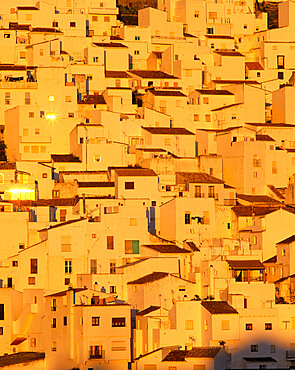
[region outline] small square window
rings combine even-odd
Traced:
[[[265,330],[272,330],[272,323],[265,323]]]
[[[28,280],[28,285],[35,285],[35,277],[29,277]]]
[[[258,352],[258,345],[251,345],[250,349],[252,353],[253,352]]]
[[[14,267],[18,267],[18,261],[12,261],[12,266]]]
[[[284,79],[284,72],[278,72],[278,79]]]
[[[42,176],[42,178],[47,178],[47,173],[43,173]]]
[[[137,219],[135,218],[130,218],[130,226],[137,226]]]
[[[70,284],[70,278],[65,278],[65,284],[66,286]]]
[[[52,27],[58,27],[58,22],[54,21],[52,23]]]
[[[70,28],[76,28],[76,22],[70,22]]]
[[[36,128],[35,131],[35,135],[40,135],[40,129]]]
[[[125,182],[125,189],[132,190],[134,190],[135,186],[134,188],[134,182]]]
[[[104,16],[104,22],[110,22],[110,16]]]
[[[65,98],[65,102],[71,102],[71,96],[66,96]]]
[[[92,317],[92,326],[99,326],[100,324],[100,317]]]
[[[74,118],[74,113],[70,112],[69,114],[68,112],[68,117],[70,118]]]
[[[139,55],[140,53],[140,51],[138,50],[134,50],[134,55]]]
[[[53,96],[48,96],[48,101],[50,102],[54,102],[55,101],[55,97]]]
[[[245,330],[249,330],[247,331],[253,330],[253,324],[251,323],[246,323],[245,328]]]
[[[29,118],[34,118],[34,112],[29,112]]]

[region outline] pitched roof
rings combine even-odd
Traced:
[[[233,212],[235,213],[237,217],[252,217],[253,215],[256,216],[264,216],[276,211],[280,208],[278,207],[257,207],[239,205],[237,206],[232,207]]]
[[[244,57],[244,55],[239,52],[232,50],[215,50],[214,52],[222,56],[235,56]]]
[[[141,128],[155,135],[196,135],[192,132],[187,130],[187,129],[179,127],[143,127]]]
[[[264,69],[260,63],[258,62],[246,62],[245,64],[248,69],[251,70],[262,70]]]
[[[144,316],[157,310],[160,309],[160,306],[152,306],[151,304],[151,306],[143,310],[136,313],[136,316]]]
[[[194,90],[202,94],[207,95],[235,95],[227,90],[223,90],[207,89],[198,89]]]
[[[131,77],[127,72],[123,71],[105,71],[105,77],[108,78],[129,78]]]
[[[276,141],[268,135],[266,135],[256,134],[256,141]]]
[[[205,37],[215,39],[234,39],[234,37],[233,36],[225,35],[216,35],[212,34],[214,35],[210,34],[212,35],[205,35]]]
[[[73,290],[76,293],[87,290],[89,288],[75,288],[73,289],[68,289],[63,291],[59,291],[59,292],[47,295],[45,296],[48,297],[62,297],[66,295],[69,290]]]
[[[86,218],[81,218],[79,219],[69,220],[69,221],[58,223],[57,225],[49,226],[49,227],[38,230],[39,232],[51,230],[59,227],[65,226],[78,222],[86,220]]]
[[[207,301],[202,301],[202,306],[206,309],[212,314],[214,315],[217,314],[238,314],[238,312],[230,305],[229,305],[227,301],[219,301],[209,300]]]
[[[90,182],[78,182],[78,187],[81,188],[93,188],[110,187],[114,187],[114,182],[92,182],[88,181]]]
[[[153,272],[153,273],[146,275],[138,279],[128,282],[127,285],[131,285],[135,284],[138,285],[150,283],[160,280],[169,276],[169,273],[165,272]]]
[[[273,185],[267,185],[270,190],[279,198],[283,200],[284,198],[285,200],[285,197],[282,191],[283,190],[281,190],[277,188]]]
[[[18,364],[27,363],[34,361],[40,360],[45,358],[45,353],[37,352],[20,352],[8,355],[0,356],[0,367],[4,367]]]
[[[40,199],[36,201],[30,200],[17,200],[9,201],[12,203],[23,206],[31,207],[54,206],[58,207],[59,206],[74,206],[78,203],[79,199],[78,197],[74,197],[70,198],[62,198],[44,199]]]
[[[273,198],[266,195],[252,195],[240,194],[236,194],[237,198],[248,202],[255,203],[260,203],[275,204],[280,205],[281,203],[281,202]]]
[[[95,105],[106,104],[106,102],[103,96],[104,95],[85,95],[81,100],[79,99],[77,103],[80,104],[91,104]]]
[[[182,97],[186,97],[188,96],[179,91],[175,90],[176,91],[168,90],[149,90],[153,95],[158,96],[167,96]]]
[[[173,244],[156,244],[154,245],[142,245],[145,247],[152,249],[161,253],[190,253],[190,251],[179,247]]]
[[[63,33],[63,32],[55,28],[38,27],[34,28],[33,27],[32,32],[51,33],[59,33],[59,34]]]
[[[192,251],[200,251],[200,250],[193,241],[184,241],[185,244],[188,245],[189,249]]]
[[[0,70],[6,70],[4,71],[12,70],[16,70],[21,71],[19,70],[25,71],[29,69],[34,69],[38,67],[32,66],[17,65],[7,64],[0,64]]]
[[[16,163],[14,162],[0,162],[0,170],[16,170]]]
[[[110,42],[108,43],[94,43],[92,44],[98,47],[113,48],[128,48],[127,46],[122,44],[123,43],[116,43]]]
[[[207,183],[212,184],[210,183],[218,184],[222,184],[225,182],[224,181],[208,174],[203,172],[176,172],[176,182],[177,184],[200,183]]]
[[[245,103],[232,103],[234,104],[225,105],[218,108],[212,109],[210,110],[213,111],[220,111],[220,110],[229,108],[242,105]],[[230,126],[229,129],[232,129]],[[221,130],[224,131],[226,130]]]
[[[189,351],[187,350],[173,350],[169,352],[162,361],[163,362],[184,362],[187,355]]]
[[[219,84],[261,84],[257,81],[251,80],[231,80],[225,79],[227,80],[223,79],[225,80],[212,80],[214,83]]]
[[[250,270],[265,269],[265,267],[261,261],[259,260],[227,260],[228,263],[231,268],[235,270]]]
[[[24,30],[29,31],[31,28],[32,27],[28,24],[19,24],[16,22],[10,22],[9,25],[9,29],[16,30]]]
[[[23,10],[27,11],[38,10],[40,9],[34,6],[17,6],[17,10]]]
[[[134,177],[134,176],[138,177],[149,176],[157,176],[157,175],[152,169],[142,168],[122,168],[118,169],[115,169],[115,173],[119,176]]]
[[[278,244],[276,245],[283,244],[287,244],[291,243],[295,241],[295,235],[293,235],[289,237],[275,244]]]
[[[72,154],[52,154],[51,157],[54,162],[64,163],[65,162],[81,162],[81,160],[77,157]]]
[[[243,357],[243,359],[247,362],[276,362],[278,361],[271,357],[264,357],[258,356],[260,357]]]
[[[277,261],[277,255],[274,255],[274,256],[264,261],[263,264],[270,263],[276,263]]]
[[[141,78],[154,79],[178,79],[178,77],[168,74],[162,71],[156,70],[130,70],[127,72],[129,72]]]
[[[18,345],[25,341],[26,339],[27,341],[27,337],[26,337],[19,336],[15,338],[10,344],[11,345]]]
[[[221,349],[221,347],[194,347],[190,350],[174,350],[170,351],[166,357],[161,361],[163,362],[184,362],[186,358],[215,358]]]

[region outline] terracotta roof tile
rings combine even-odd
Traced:
[[[212,112],[219,111],[225,109],[234,107],[243,105],[243,103],[235,103],[227,105],[226,105],[213,109],[211,109]],[[231,129],[233,128],[228,128]],[[223,129],[222,131],[224,131]]]
[[[190,250],[195,252],[195,251],[199,252],[200,250],[193,241],[185,241],[184,244],[187,245]]]
[[[196,135],[184,128],[178,127],[170,128],[172,127],[141,127],[145,130],[151,133],[151,134],[160,135]]]
[[[53,161],[58,163],[71,162],[81,162],[81,160],[77,157],[71,154],[52,154],[51,157]]]
[[[291,243],[295,241],[295,235],[293,235],[289,237],[275,244],[278,244],[276,245],[283,244],[287,244]]]
[[[222,184],[225,182],[222,180],[217,178],[210,175],[206,173],[200,172],[176,172],[176,183],[179,184],[185,184],[187,185],[187,189],[185,190],[188,190],[188,185],[190,183],[207,183],[212,184],[210,183],[218,184]]]
[[[144,316],[157,310],[160,309],[160,306],[152,306],[151,304],[151,306],[143,310],[136,313],[136,316]]]
[[[29,24],[19,24],[16,22],[10,22],[9,25],[9,29],[14,30],[25,30],[29,31],[31,27]]]
[[[63,33],[63,32],[55,28],[38,27],[32,29],[32,32],[49,33],[59,33],[59,34]]]
[[[80,100],[78,100],[78,104],[82,104],[99,105],[105,105],[106,103],[104,98],[103,95],[86,95]]]
[[[142,245],[145,247],[152,249],[161,253],[169,253],[167,254],[176,253],[190,253],[190,251],[179,247],[173,244],[157,244],[153,245]]]
[[[46,231],[54,229],[60,227],[69,225],[75,223],[86,220],[85,218],[79,218],[81,219],[68,220],[70,221],[63,222],[56,225],[50,226],[47,228],[45,228],[38,230],[39,232],[44,231]]]
[[[251,80],[230,80],[226,79],[228,80],[212,80],[214,83],[219,84],[261,84],[257,81]]]
[[[128,282],[127,285],[138,285],[150,283],[160,280],[169,276],[169,273],[165,272],[154,272],[152,273],[147,275],[133,281]]]
[[[127,72],[123,71],[105,71],[105,77],[108,78],[131,78],[131,77]]]
[[[280,208],[278,207],[271,207],[273,208],[267,207],[261,207],[243,206],[239,205],[232,207],[232,209],[237,217],[252,217],[253,215],[256,216],[264,216],[276,211]]]
[[[234,95],[233,93],[228,91],[229,90],[223,90],[207,89],[197,89],[195,90],[203,95]]]
[[[276,363],[278,361],[271,357],[263,357],[259,356],[257,357],[243,357],[243,359],[247,362],[272,362]]]
[[[237,198],[243,200],[247,202],[254,203],[263,203],[266,205],[271,205],[273,206],[274,204],[278,206],[282,204],[281,202],[275,199],[265,195],[254,195],[236,194]]]
[[[110,187],[114,187],[114,182],[94,182],[88,181],[90,182],[78,182],[78,187],[81,188],[95,188]]]
[[[152,169],[138,168],[121,168],[119,169],[115,169],[116,174],[119,176],[125,176],[127,177],[132,176],[130,177],[137,176],[141,177],[144,176],[157,176],[157,175]]]
[[[187,350],[173,350],[168,353],[168,355],[161,361],[164,362],[184,362],[187,355],[189,351]]]
[[[283,191],[277,188],[273,185],[267,185],[270,190],[279,198],[283,200],[284,198],[285,200],[285,197]]]
[[[219,301],[209,300],[207,301],[202,301],[202,306],[206,309],[212,314],[238,314],[238,312],[230,305],[229,305],[227,301]]]
[[[210,39],[234,39],[234,37],[233,36],[225,35],[216,35],[212,34],[214,35],[206,35],[204,36]]]
[[[215,54],[216,53],[222,56],[229,56],[233,57],[231,56],[237,57],[235,56],[244,57],[244,55],[239,52],[232,50],[215,50]]]
[[[261,261],[257,260],[227,260],[227,261],[229,265],[232,269],[240,270],[244,270],[251,269],[249,270],[265,269],[265,267]]]
[[[10,201],[10,203],[15,203],[13,204],[29,207],[34,207],[57,206],[55,207],[64,206],[74,206],[78,203],[79,199],[78,197],[75,197],[71,198],[64,198],[44,199],[40,199],[36,201],[30,200],[18,200]]]
[[[263,264],[272,263],[277,263],[277,255],[274,255],[274,256],[264,261]]]
[[[17,6],[17,10],[22,10],[29,11],[34,10],[38,10],[40,9],[34,6]]]
[[[264,135],[258,134],[256,136],[256,141],[276,141],[268,135]]]
[[[19,364],[23,364],[28,363],[33,361],[37,361],[45,358],[45,353],[37,352],[19,352],[17,353],[8,355],[0,356],[0,367],[4,367]]]
[[[16,163],[14,162],[0,162],[0,169],[3,170],[16,170]]]
[[[215,358],[221,349],[221,347],[193,347],[188,353],[186,357],[189,358]]]
[[[123,43],[115,43],[111,42],[109,43],[94,43],[92,44],[98,47],[113,48],[128,48],[127,46],[122,44]]]
[[[168,74],[162,71],[156,70],[131,70],[127,71],[137,76],[142,78],[153,79],[178,79],[178,77]]]
[[[186,95],[179,91],[163,90],[149,90],[153,95],[158,96],[166,96],[183,97],[187,97]]]
[[[245,64],[248,69],[251,70],[264,70],[264,69],[260,63],[258,62],[246,62]]]

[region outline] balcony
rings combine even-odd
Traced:
[[[88,13],[91,14],[95,14],[112,15],[117,15],[119,13],[119,9],[117,8],[109,8],[91,7],[89,8],[88,9]]]
[[[236,199],[224,199],[224,206],[235,206],[236,204]]]
[[[89,353],[89,358],[90,360],[95,359],[105,359],[105,350],[90,350]]]
[[[212,193],[210,194],[209,192],[208,197],[209,198],[214,198],[215,201],[218,201],[219,199],[218,194],[214,193],[213,195]]]
[[[286,351],[286,359],[293,360],[295,360],[295,350],[288,350],[290,351]]]
[[[36,82],[29,82],[21,80],[22,81],[1,81],[0,84],[0,89],[37,89],[38,87],[38,83]]]

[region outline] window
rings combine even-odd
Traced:
[[[210,216],[209,211],[203,211],[203,224],[205,224],[209,225],[210,223]]]
[[[265,323],[265,330],[272,330],[272,323]]]
[[[257,77],[260,77],[261,75],[261,73],[259,72],[257,72]]]
[[[100,324],[100,317],[95,317],[97,316],[93,317],[92,318],[92,326],[99,326]]]
[[[244,24],[244,29],[247,29],[247,24]]]
[[[207,28],[207,34],[213,34],[214,33],[214,29],[210,27],[211,28]]]
[[[135,218],[130,218],[130,226],[137,226],[137,219]]]
[[[157,370],[157,365],[153,364],[145,364],[144,366],[144,370]]]
[[[28,130],[29,129],[25,128],[23,130],[23,136],[28,136]]]
[[[29,112],[29,118],[34,118],[34,112]]]
[[[97,259],[91,259],[90,262],[90,273],[93,274],[97,274]]]
[[[253,244],[256,245],[257,245],[257,238],[255,235],[253,238]]]
[[[278,79],[284,79],[284,72],[278,72]]]
[[[47,178],[47,173],[43,173],[42,176],[42,178],[45,178],[43,179]]]
[[[193,320],[185,320],[185,330],[192,330],[194,329]]]
[[[20,51],[20,59],[26,59],[26,52],[22,51]]]
[[[71,102],[71,96],[65,96],[65,102]]]
[[[253,330],[253,324],[251,323],[246,323],[245,328],[245,330],[249,330],[247,331],[252,330]]]
[[[10,92],[5,92],[5,105],[10,105],[10,101],[11,97]]]
[[[247,299],[247,298],[244,298],[244,308],[247,308],[247,302],[248,304]]]
[[[194,121],[199,121],[199,114],[194,114]]]
[[[140,40],[140,36],[135,36],[135,40],[138,41]]]
[[[60,212],[60,222],[64,222],[66,221],[67,209],[61,209]]]
[[[93,80],[93,76],[91,75],[87,75],[86,79],[89,80],[87,81]]]
[[[76,22],[70,22],[70,28],[76,28]]]
[[[210,198],[214,198],[215,196],[215,187],[213,186],[209,186],[208,189],[208,197]]]
[[[40,129],[36,128],[35,131],[35,135],[40,135]]]
[[[51,350],[53,351],[57,351],[56,342],[57,341],[53,341],[52,344],[52,346]]]
[[[19,245],[19,249],[25,249],[25,245],[21,243]]]
[[[277,55],[277,68],[280,69],[284,69],[285,65],[285,56],[283,55]]]
[[[70,259],[66,259],[65,262],[65,273],[70,273],[68,274],[72,273],[72,260]]]
[[[4,304],[0,304],[0,320],[4,320]]]
[[[31,145],[31,153],[35,153],[35,154],[39,153],[39,146],[37,146],[33,145],[32,147]]]
[[[38,272],[38,260],[35,258],[31,259],[30,260],[30,273],[33,274],[37,274]]]
[[[71,252],[71,236],[61,236],[61,252]]]
[[[207,122],[211,122],[211,115],[209,114],[205,114],[205,121]]]
[[[181,107],[181,100],[176,100],[176,107]]]
[[[199,185],[195,185],[195,198],[200,198],[202,197],[201,190],[201,186]]]
[[[58,27],[58,22],[54,21],[52,23],[52,27]]]
[[[278,174],[277,161],[272,161],[272,174]]]
[[[203,100],[203,104],[209,104],[209,98],[208,97],[204,97]]]
[[[125,317],[119,317],[117,318],[112,318],[112,327],[125,327],[126,325],[126,321]]]
[[[116,286],[110,286],[110,294],[115,294],[116,292]]]
[[[53,318],[52,321],[51,327],[54,328],[56,328],[56,318]]]
[[[97,22],[98,20],[98,16],[92,16],[92,20],[93,22]]]
[[[3,335],[3,327],[0,327],[0,335]]]
[[[30,105],[31,103],[30,92],[25,92],[25,105]]]
[[[253,352],[258,352],[258,345],[257,344],[255,345],[251,345],[250,349],[252,353]]]
[[[164,145],[166,146],[170,146],[171,144],[171,138],[165,138],[164,141]]]
[[[224,330],[230,330],[230,321],[228,320],[222,320],[221,323],[221,329]]]
[[[48,101],[50,102],[54,102],[55,101],[55,97],[53,96],[48,96]]]
[[[31,347],[36,347],[36,338],[31,338],[30,343]]]
[[[70,283],[70,278],[65,278],[64,281],[65,285],[69,285]]]
[[[270,352],[272,353],[276,353],[276,349],[275,345],[270,345]]]
[[[58,190],[53,190],[52,193],[52,197],[55,198],[59,198],[60,196],[60,191]]]
[[[128,254],[139,254],[139,241],[137,240],[125,240],[125,253]]]
[[[125,182],[125,189],[129,190],[133,190],[134,188],[134,182]]]
[[[12,261],[12,266],[14,267],[18,267],[18,261]]]
[[[114,236],[107,236],[107,249],[112,250],[114,249]]]
[[[191,216],[190,212],[185,212],[185,224],[191,224]]]
[[[35,277],[28,277],[28,285],[35,285]]]
[[[140,53],[140,51],[138,50],[134,50],[134,55],[139,55]]]
[[[74,114],[75,113],[72,112],[68,113],[68,118],[74,118]]]
[[[200,365],[202,364],[198,365],[194,365],[194,366],[193,370],[206,370],[206,365],[202,365],[204,364]]]
[[[111,260],[110,265],[110,274],[115,274],[116,272],[116,261]]]

